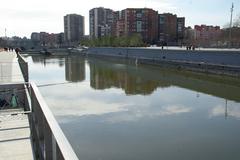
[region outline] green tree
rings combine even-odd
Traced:
[[[121,37],[107,36],[99,38],[87,39],[82,40],[80,43],[82,45],[88,46],[91,47],[134,47],[143,46],[144,44],[142,40],[142,39],[141,35],[137,34],[133,34],[132,36],[123,36]]]

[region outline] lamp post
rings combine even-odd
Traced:
[[[232,34],[232,18],[234,6],[233,2],[232,4],[231,11],[230,23],[229,30],[229,48],[231,48]]]

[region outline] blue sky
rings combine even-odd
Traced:
[[[140,8],[145,7],[156,9],[160,13],[168,12],[178,14],[176,15],[186,17],[186,26],[192,26],[196,24],[218,25],[222,27],[229,22],[230,16],[230,11],[231,3],[234,2],[234,18],[240,14],[240,0],[234,0],[231,1],[227,0],[123,0],[119,1],[113,0],[70,0],[66,1],[52,0],[8,0],[1,2],[0,10],[0,36],[4,36],[4,31],[7,27],[7,36],[13,36],[15,35],[23,37],[23,36],[30,37],[31,32],[37,32],[44,31],[54,33],[63,32],[63,15],[71,13],[76,13],[85,16],[85,34],[89,33],[88,11],[92,8],[97,7],[102,7],[111,8],[115,10],[121,10],[130,7]]]

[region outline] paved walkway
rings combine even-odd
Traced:
[[[24,78],[23,77],[17,60],[17,56],[15,52],[9,52],[4,51],[0,52],[0,84],[7,83],[13,83],[24,82]]]
[[[16,109],[9,109],[9,106],[8,109],[4,108],[0,108],[0,160],[33,160],[33,155],[32,148],[30,138],[30,132],[28,118],[27,114],[22,114],[23,110],[22,108]],[[24,80],[17,59],[16,52],[8,52],[2,51],[4,52],[0,52],[0,85],[12,83],[20,83],[24,82]],[[7,96],[2,93],[1,92],[0,98]],[[1,91],[1,85],[0,88]]]
[[[33,155],[31,146],[30,135],[30,131],[29,127],[28,118],[26,114],[21,114],[22,111],[23,113],[23,109],[8,109],[6,110],[1,110],[0,113],[0,160],[31,160],[33,159]]]

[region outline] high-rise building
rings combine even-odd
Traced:
[[[157,20],[158,22],[158,12],[148,8],[128,8],[124,10],[122,10],[119,14],[119,18],[117,22],[117,34],[115,35],[120,36],[124,35],[126,36],[130,36],[134,34],[140,34],[142,37],[144,42],[151,43],[153,43],[157,41],[158,25]]]
[[[31,34],[31,40],[34,41],[40,41],[40,33],[34,32]]]
[[[64,38],[65,42],[70,42],[68,43],[74,42],[78,42],[83,38],[84,34],[84,17],[80,15],[74,14],[69,14],[65,16],[64,17]]]
[[[177,20],[177,40],[179,45],[181,45],[183,42],[184,36],[185,22],[185,18],[183,17],[178,17]]]
[[[184,36],[185,22],[185,18],[183,17],[177,17],[177,15],[169,13],[158,14],[158,38],[160,43],[164,43],[168,45],[177,45],[177,44],[181,45],[183,42]]]
[[[159,41],[162,42],[169,44],[167,43],[177,42],[177,15],[174,15],[170,13],[166,13],[162,14],[159,14],[158,19],[159,24],[158,27],[158,31]]]
[[[105,36],[109,36],[114,34],[115,24],[115,13],[113,10],[101,7],[97,8],[94,8],[89,11],[89,18],[90,36],[92,38],[99,38]]]

